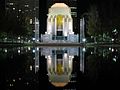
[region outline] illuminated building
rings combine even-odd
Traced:
[[[73,20],[71,16],[71,11],[70,7],[69,7],[64,3],[55,3],[55,4],[50,7],[52,8],[49,8],[49,11],[47,21],[47,30],[44,35],[41,35],[41,41],[44,42],[48,43],[50,42],[57,43],[61,42],[59,43],[64,42],[62,43],[67,42],[78,42],[78,35],[75,35],[73,31]]]

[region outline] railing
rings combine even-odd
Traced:
[[[52,40],[67,40],[67,37],[63,36],[52,36]]]

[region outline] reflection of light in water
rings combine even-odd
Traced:
[[[32,59],[35,59],[35,73],[38,72],[39,68],[39,47],[35,47],[35,49],[33,49],[33,53],[35,53],[35,57]]]
[[[108,49],[111,50],[111,48]]]
[[[112,47],[112,52],[114,52],[114,49]]]
[[[34,66],[37,68],[39,68],[39,65]]]
[[[33,48],[32,52],[35,53],[35,50]]]
[[[37,48],[37,52],[39,50],[38,46]]]
[[[18,53],[20,53],[20,50],[18,50]]]
[[[7,53],[7,49],[5,49],[5,53]]]
[[[30,46],[29,48],[28,46],[28,50],[31,50]]]
[[[83,49],[84,53],[86,50],[84,47]]]
[[[90,53],[93,54],[93,52]]]
[[[62,87],[66,85],[70,82],[73,65],[72,67],[73,63],[73,61],[74,55],[78,55],[76,52],[78,51],[78,47],[77,49],[75,48],[60,48],[54,47],[56,48],[45,48],[41,49],[41,54],[45,55],[45,57],[47,60],[47,68],[49,79],[49,80],[51,83],[53,85],[57,87]]]
[[[51,59],[48,59],[48,64],[51,65]]]
[[[116,62],[116,58],[112,58],[114,59],[112,60]]]
[[[30,65],[30,69],[32,72],[32,65]]]
[[[66,83],[63,83],[54,82],[50,83],[57,87],[63,87],[67,85],[67,81]]]

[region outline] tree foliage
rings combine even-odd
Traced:
[[[101,25],[98,11],[96,6],[91,6],[89,11],[88,14],[87,28],[88,29],[87,33],[91,36],[95,36],[99,35],[102,31],[101,30]]]

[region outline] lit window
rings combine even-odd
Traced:
[[[12,9],[15,10],[15,8]]]
[[[77,9],[77,7],[69,7],[72,9]]]
[[[31,25],[33,21],[31,20],[33,19],[30,19],[30,23]]]
[[[13,5],[13,3],[9,3],[9,5]]]
[[[29,5],[25,5],[25,7],[29,7]]]
[[[21,12],[21,10],[18,11]]]

